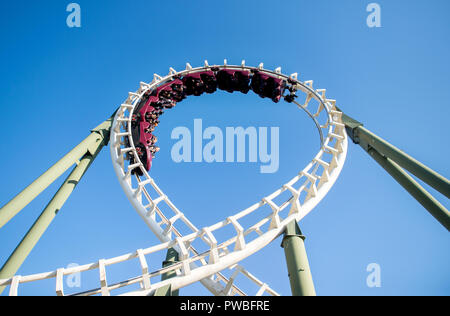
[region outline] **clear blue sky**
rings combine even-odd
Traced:
[[[166,74],[170,66],[181,70],[187,62],[199,67],[205,58],[212,64],[220,64],[225,57],[234,65],[245,59],[250,66],[265,62],[266,69],[282,66],[284,73],[299,72],[301,80],[314,79],[316,87],[327,89],[327,96],[335,98],[342,109],[372,130],[445,176],[450,177],[448,139],[450,52],[449,1],[378,0],[382,11],[382,28],[368,28],[366,7],[371,1],[352,0],[282,1],[78,1],[82,11],[82,28],[67,28],[66,23],[68,1],[1,1],[0,6],[0,103],[2,114],[0,204],[4,204],[87,135],[91,129],[108,117],[127,96],[128,91],[135,91],[140,81],[151,81],[154,73]],[[257,97],[220,92],[214,95],[188,99],[163,116],[157,132],[162,150],[154,161],[153,175],[161,187],[198,227],[210,225],[249,206],[280,186],[302,169],[318,148],[313,123],[287,103],[275,104]],[[450,295],[450,239],[447,231],[357,146],[350,144],[347,162],[337,183],[316,209],[301,222],[317,292],[321,295]],[[108,150],[104,150],[19,271],[23,275],[53,270],[71,263],[83,264],[119,255],[156,244],[157,240],[130,206],[114,174]],[[280,168],[276,174],[260,174],[258,164],[175,164],[170,158],[170,131],[177,126],[192,127],[194,118],[202,118],[205,126],[280,126]],[[277,239],[273,244],[242,263],[246,268],[281,294],[290,295],[283,251]],[[4,262],[59,186],[61,180],[46,191],[0,231],[0,265]],[[377,262],[381,267],[381,288],[366,287],[366,266]],[[25,285],[19,289],[21,294],[54,294],[54,285],[45,281],[41,285]],[[134,276],[138,269],[125,267],[107,270],[113,280]],[[83,289],[98,285],[95,273],[82,276]],[[181,294],[209,294],[201,286],[195,285],[182,290]],[[449,200],[435,193],[447,208]]]

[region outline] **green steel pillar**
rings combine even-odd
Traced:
[[[13,277],[27,257],[69,197],[88,169],[99,153],[109,140],[110,129],[113,117],[103,123],[93,130],[91,135],[75,148],[84,147],[84,155],[62,185],[36,221],[17,247],[0,270],[0,279],[7,279]],[[46,188],[38,187],[48,182],[50,178],[54,178],[56,173],[61,172],[61,161],[46,172],[47,176],[39,178],[31,185],[9,203],[0,211],[1,219],[4,220],[3,224],[20,211],[19,207],[23,207],[27,204],[36,196]],[[69,160],[74,158],[81,149],[76,149],[77,154],[75,155],[73,150],[68,154],[71,158],[63,158],[62,160]],[[0,287],[0,294],[2,293],[5,287]],[[39,192],[34,191],[34,187],[39,188]],[[64,161],[62,164],[65,165],[70,162]],[[26,199],[26,202],[19,200],[22,198]]]
[[[296,221],[295,220],[287,225],[281,245],[284,249],[288,270],[291,289],[293,296],[316,296],[315,289],[308,260],[304,242],[305,238],[302,233]]]
[[[32,183],[9,202],[0,209],[0,229],[52,183],[57,179],[82,157],[88,152],[92,155],[94,155],[97,147],[101,144],[106,145],[109,140],[109,135],[114,115],[113,116],[93,130],[89,136],[67,154]]]
[[[450,181],[444,177],[405,153],[365,128],[362,123],[357,121],[343,113],[342,118],[349,136],[355,144],[358,144],[376,161],[401,185],[436,219],[450,232],[450,212],[405,171],[405,169],[441,193],[448,198],[450,198]]]
[[[450,212],[438,201],[398,165],[390,159],[383,156],[375,150],[371,148],[368,152],[371,157],[379,164],[403,187],[426,209],[428,210],[431,215],[450,231]]]
[[[179,261],[179,257],[178,253],[175,249],[171,248],[169,248],[166,256],[166,260],[164,261],[163,262],[162,267],[165,268],[170,266],[174,264]],[[179,290],[172,291],[170,285],[157,289],[154,295],[155,296],[179,296]],[[163,274],[162,273],[161,280],[163,281],[172,278],[176,276],[176,272],[174,271],[170,271]]]
[[[44,233],[75,188],[96,157],[97,153],[93,156],[87,153],[77,165],[68,177],[50,202],[30,229],[3,266],[0,272],[0,279],[7,279],[15,275],[18,270]],[[4,289],[4,287],[0,287],[0,294]]]
[[[379,153],[395,162],[400,166],[416,176],[448,198],[450,198],[450,181],[423,164],[408,155],[399,149],[384,140],[371,132],[362,126],[357,128],[355,135],[359,138],[361,143],[365,143],[376,150]]]

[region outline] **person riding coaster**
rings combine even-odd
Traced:
[[[286,87],[286,84],[284,80],[277,78],[261,72],[255,69],[253,76],[251,86],[252,90],[262,98],[270,98],[273,102],[278,103],[282,96]]]
[[[278,103],[287,87],[292,94],[284,97],[287,102],[291,102],[295,96],[295,92],[287,83],[284,79],[262,72],[257,69],[246,70],[212,67],[208,70],[186,74],[183,76],[174,76],[172,80],[165,83],[153,90],[148,91],[141,100],[137,106],[132,117],[132,137],[140,160],[143,164],[146,170],[150,172],[152,159],[161,148],[153,145],[157,142],[157,137],[152,134],[159,123],[159,117],[164,113],[164,109],[170,109],[190,95],[199,96],[204,93],[210,94],[215,92],[217,88],[231,93],[237,91],[247,94],[251,90],[263,98],[270,98],[273,102]],[[129,155],[130,164],[134,164],[134,155]],[[134,172],[140,174],[143,172],[137,167]],[[293,82],[289,82],[293,86]]]
[[[225,69],[218,71],[216,76],[218,84],[219,89],[224,90],[231,93],[237,91],[247,94],[250,89],[249,85],[250,83],[251,74],[249,71],[245,71],[229,69]]]

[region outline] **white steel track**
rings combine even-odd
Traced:
[[[64,296],[63,281],[64,276],[94,269],[99,269],[100,287],[78,295],[109,295],[113,290],[133,284],[140,283],[140,290],[131,290],[124,295],[151,295],[155,290],[168,284],[175,290],[199,281],[214,295],[248,295],[233,283],[240,273],[259,286],[259,291],[249,295],[279,295],[267,285],[259,280],[241,266],[239,262],[265,247],[283,232],[287,224],[293,220],[299,221],[304,217],[324,198],[336,181],[343,167],[346,158],[348,142],[347,135],[341,117],[342,113],[336,109],[336,101],[326,98],[324,89],[314,89],[312,81],[303,82],[297,79],[297,73],[290,76],[283,75],[280,67],[273,71],[263,69],[263,63],[256,67],[247,67],[243,61],[241,65],[229,65],[211,66],[205,61],[204,67],[192,68],[188,63],[185,70],[178,72],[171,68],[168,75],[164,77],[155,74],[152,83],[141,83],[139,89],[129,95],[116,114],[111,132],[110,147],[114,170],[127,197],[137,212],[162,244],[118,257],[70,269],[60,269],[51,272],[24,277],[18,276],[5,280],[0,280],[0,285],[10,285],[10,295],[16,295],[20,283],[52,278],[56,278],[56,293]],[[321,148],[311,162],[289,181],[274,192],[264,197],[258,202],[236,214],[208,227],[197,228],[157,185],[140,161],[131,136],[131,119],[134,109],[146,92],[153,89],[177,76],[211,69],[211,67],[245,70],[257,69],[261,72],[294,82],[298,92],[304,94],[304,101],[295,104],[312,118],[318,128],[321,141]],[[106,276],[106,266],[137,258],[139,259],[143,275],[114,284],[108,284]],[[149,271],[146,258],[158,252],[165,252],[172,247],[176,249],[180,257],[180,262],[156,271]],[[218,241],[217,232],[231,227],[235,232],[234,237]],[[176,271],[176,277],[163,281],[158,280],[160,275],[170,271]],[[131,152],[137,162],[132,166],[124,157]],[[234,270],[228,279],[220,272],[228,268]],[[143,176],[131,175],[134,168],[140,168]],[[199,245],[204,250],[200,252],[195,249]],[[190,233],[180,234],[187,229]],[[253,224],[244,225],[244,221]],[[183,226],[184,230],[176,228]]]

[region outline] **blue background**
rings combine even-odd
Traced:
[[[181,71],[187,62],[199,67],[206,58],[210,64],[221,64],[226,57],[230,64],[239,64],[242,58],[253,67],[263,61],[269,70],[281,66],[284,73],[298,72],[301,80],[313,79],[317,88],[326,88],[328,97],[336,99],[343,110],[371,130],[447,177],[450,173],[448,137],[450,52],[449,1],[378,1],[382,11],[382,28],[369,28],[366,24],[368,1],[341,0],[293,1],[80,1],[82,28],[69,28],[66,24],[68,1],[1,1],[0,6],[0,102],[2,116],[0,201],[4,204],[89,134],[89,130],[105,120],[141,81],[151,82],[154,73],[166,75],[170,66]],[[256,96],[220,93],[187,100],[164,115],[157,130],[161,150],[154,162],[153,175],[159,185],[198,227],[210,225],[249,206],[276,189],[303,168],[317,150],[317,137],[312,122],[302,113],[284,102],[276,104]],[[300,224],[304,234],[314,280],[318,295],[450,295],[449,233],[391,178],[359,147],[349,143],[348,157],[340,178],[325,199]],[[104,150],[17,274],[24,275],[48,271],[74,263],[83,264],[119,255],[156,244],[157,240],[130,206],[114,174],[108,150]],[[193,127],[193,118],[203,118],[203,126],[280,126],[280,170],[274,174],[259,174],[259,163],[238,164],[174,163],[170,158],[170,131],[177,126]],[[281,294],[290,295],[284,256],[279,240],[243,262],[244,267]],[[0,264],[4,262],[61,183],[63,176],[0,231]],[[19,294],[34,295],[54,294],[54,281],[44,281],[37,285],[25,284],[19,288]],[[366,266],[377,262],[381,268],[381,288],[368,288]],[[117,280],[138,275],[137,265],[107,269],[109,279]],[[99,286],[96,272],[82,275],[82,289]],[[209,295],[204,288],[197,284],[181,290],[182,295]],[[449,199],[435,194],[447,208]],[[150,263],[157,269],[159,261]]]

